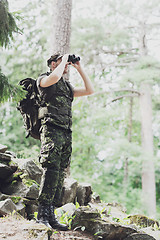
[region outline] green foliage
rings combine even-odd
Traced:
[[[48,23],[44,23],[45,27],[40,30],[39,28],[39,24],[36,23],[36,19],[41,15],[41,24],[44,20],[44,14],[46,7],[47,9],[48,4],[36,0],[36,1],[31,2],[26,6],[24,11],[21,14],[21,28],[23,28],[23,35],[18,35],[16,39],[13,43],[14,47],[5,50],[1,53],[3,57],[3,72],[7,73],[6,75],[10,82],[12,84],[18,88],[18,82],[23,79],[27,77],[31,77],[36,79],[42,72],[46,72],[47,69],[45,61],[41,61],[48,58],[47,54],[48,43],[46,40],[46,31],[48,28]],[[14,97],[18,98],[19,94],[16,88]],[[14,99],[17,101],[20,99]],[[50,20],[46,19],[47,22]]]
[[[15,152],[18,158],[22,158],[31,157],[36,159],[37,158],[38,160],[39,149],[40,145],[40,141],[38,141],[32,138],[25,138],[26,134],[23,124],[22,116],[16,108],[16,104],[14,103],[7,103],[3,105],[2,105],[0,109],[2,116],[0,119],[0,139],[3,139],[3,144],[7,145],[9,150]]]
[[[8,8],[8,1],[6,0],[1,0],[0,3],[0,46],[3,47],[7,47],[7,45],[9,45],[11,38],[13,41],[13,33],[19,31],[19,29],[16,24],[13,14],[9,13]],[[20,87],[21,86],[16,86],[10,83],[9,84],[8,78],[1,72],[1,68],[0,71],[0,103],[2,103],[8,100],[19,101],[24,95],[24,93]]]
[[[38,186],[40,185],[34,180],[30,179],[26,179],[25,176],[21,175],[22,180],[25,185],[29,187],[33,185],[33,183],[37,185]]]
[[[13,39],[13,33],[19,31],[19,28],[18,28],[14,18],[13,14],[10,13],[8,9],[8,1],[6,0],[1,0],[0,3],[0,46],[5,47],[9,44],[10,40]]]
[[[124,81],[130,81],[134,83],[138,84],[138,86],[143,82],[149,82],[152,84],[158,82],[159,84],[160,80],[159,71],[160,63],[151,57],[143,57],[142,59],[141,57],[135,66],[135,67],[132,71],[128,72],[124,77]]]
[[[13,179],[16,180],[18,180],[23,173],[24,172],[15,172],[13,175]]]
[[[34,212],[34,219],[37,220],[38,212]]]
[[[78,202],[76,200],[76,208],[77,210],[80,206]]]
[[[140,135],[136,133],[140,131],[140,126],[138,121],[133,121],[133,142],[130,143],[126,137],[128,129],[126,118],[128,105],[125,105],[121,103],[113,104],[111,109],[110,107],[105,108],[101,101],[93,101],[95,97],[89,97],[85,99],[77,100],[76,101],[73,107],[73,149],[71,167],[71,175],[79,181],[89,182],[92,184],[94,191],[98,193],[102,200],[109,202],[115,201],[124,204],[129,211],[138,211],[138,208],[141,208],[141,168],[142,160],[146,157],[142,154],[142,150],[139,145],[140,141]],[[129,173],[127,185],[124,185],[124,167],[126,159],[128,159],[128,173]],[[119,107],[123,105],[123,111]],[[136,110],[136,105],[134,110]]]
[[[0,103],[3,103],[7,101],[8,99],[14,101],[18,102],[20,100],[25,96],[25,93],[23,89],[19,86],[18,85],[16,86],[12,84],[10,84],[6,76],[0,71]]]
[[[13,196],[12,198],[11,196],[11,200],[16,204],[21,200],[21,197],[17,196]]]
[[[63,212],[62,210],[61,215],[59,219],[60,223],[65,224],[69,227],[70,230],[71,228],[72,221],[75,217],[75,214],[74,216],[70,216],[68,212]],[[57,211],[55,209],[55,215],[57,215]]]

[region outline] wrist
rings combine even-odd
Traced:
[[[80,65],[77,69],[78,72],[80,73],[84,72],[82,65],[81,67]]]

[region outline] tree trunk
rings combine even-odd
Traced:
[[[146,155],[144,160],[143,158],[142,169],[142,182],[143,200],[143,204],[144,208],[149,216],[155,217],[156,213],[156,197],[155,180],[154,159],[153,143],[152,122],[152,106],[151,91],[151,87],[149,83],[147,82],[147,78],[146,81],[141,83],[141,94],[139,99],[140,101],[141,123],[142,141],[142,145],[143,151]],[[142,57],[147,55],[146,33],[146,28],[145,23],[141,23],[140,26],[140,49],[141,55]]]
[[[150,85],[147,83],[142,83],[141,86],[140,106],[141,116],[141,122],[142,140],[142,144],[143,150],[146,155],[144,161],[143,159],[142,168],[142,183],[143,199],[144,207],[148,214],[153,217],[156,215],[156,196],[155,181],[154,160],[153,143],[152,122],[152,105],[150,89]]]
[[[57,52],[59,52],[62,54],[69,53],[70,48],[70,44],[71,26],[71,16],[72,4],[72,0],[53,0],[53,14],[52,18],[51,35],[51,54],[53,54]]]
[[[133,97],[130,98],[129,111],[129,115],[128,130],[128,141],[131,142],[132,140],[132,122],[133,108]]]
[[[128,100],[130,100],[129,105],[129,114],[128,129],[128,141],[131,142],[132,140],[132,123],[133,107],[133,97],[132,97]],[[127,156],[125,159],[124,166],[124,175],[123,184],[124,190],[124,194],[126,197],[128,186],[128,164],[129,160]]]

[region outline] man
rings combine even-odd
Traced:
[[[55,217],[54,211],[55,207],[59,206],[59,201],[60,203],[64,177],[64,173],[70,162],[72,148],[71,143],[72,143],[71,128],[72,123],[71,106],[74,97],[89,95],[93,93],[93,87],[90,80],[83,69],[79,60],[74,64],[68,61],[68,53],[63,56],[59,54],[52,55],[47,62],[51,72],[43,74],[37,79],[37,86],[42,100],[41,103],[41,108],[39,112],[39,117],[41,120],[40,136],[41,142],[41,149],[40,162],[44,170],[44,173],[42,178],[40,191],[38,200],[39,202],[37,221],[44,224],[49,227],[55,228],[61,230],[68,230],[67,226],[58,222]],[[76,68],[84,83],[84,88],[77,89],[72,87],[69,82],[63,79],[63,75],[67,73],[69,64]]]

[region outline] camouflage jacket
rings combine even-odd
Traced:
[[[72,110],[71,112],[73,97],[73,88],[71,84],[67,81],[64,80],[63,77],[56,83],[48,87],[44,88],[40,87],[40,81],[45,75],[49,75],[51,73],[47,73],[40,75],[40,76],[37,80],[37,85],[40,95],[42,102],[41,107],[39,111],[39,119],[46,118],[48,118],[48,121],[57,126],[67,129],[71,129],[72,123]]]

